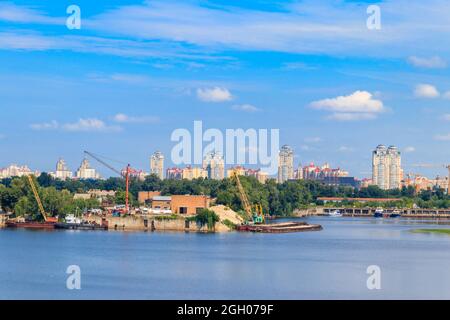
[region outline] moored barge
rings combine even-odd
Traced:
[[[54,222],[38,222],[32,221],[26,222],[28,221],[22,222],[10,221],[6,221],[5,226],[8,228],[15,228],[36,229],[54,229],[56,223]]]
[[[288,222],[284,223],[264,224],[244,224],[236,227],[236,231],[247,232],[270,233],[289,233],[296,232],[313,231],[317,231],[322,230],[322,226],[317,224],[310,224],[303,222]]]

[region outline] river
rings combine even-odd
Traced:
[[[58,231],[0,230],[0,299],[450,299],[450,236],[446,235],[410,233],[414,228],[437,228],[436,221],[395,219],[310,217],[306,221],[323,225],[323,231],[286,234],[266,234],[232,233],[221,234],[81,231]],[[81,290],[66,289],[66,268],[71,265],[78,265],[81,271]],[[372,265],[379,266],[381,289],[369,290],[367,286],[367,268]]]

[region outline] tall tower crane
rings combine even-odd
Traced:
[[[84,151],[84,153],[97,161],[117,174],[125,179],[126,187],[125,205],[126,209],[126,213],[130,213],[129,206],[129,192],[130,176],[132,173],[136,173],[137,171],[131,168],[130,164],[127,164],[126,169],[122,171],[119,170],[115,168],[97,156],[90,152],[86,151]]]

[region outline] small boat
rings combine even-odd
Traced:
[[[343,215],[341,211],[339,210],[335,210],[333,211],[329,213],[328,212],[328,216],[333,217],[342,217]]]
[[[400,211],[399,210],[395,210],[388,216],[391,218],[396,218],[401,217]]]
[[[378,208],[375,210],[374,217],[377,218],[383,218],[384,216],[384,210],[382,208]]]

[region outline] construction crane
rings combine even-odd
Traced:
[[[38,192],[37,188],[33,180],[32,175],[28,175],[28,180],[35,198],[38,205],[39,210],[44,219],[45,222],[55,222],[55,223],[59,220],[55,217],[50,217],[45,211],[39,195]]]
[[[83,152],[103,165],[116,173],[125,179],[126,186],[125,205],[126,213],[130,213],[129,206],[129,193],[130,175],[134,173],[137,173],[137,171],[131,168],[130,164],[127,164],[126,169],[122,171],[119,170],[110,165],[97,156],[90,152],[86,151]]]
[[[264,215],[262,211],[262,206],[259,204],[255,205],[256,207],[256,214],[253,214],[251,205],[250,204],[247,194],[244,189],[239,178],[239,176],[235,169],[232,172],[232,177],[235,179],[239,193],[242,205],[244,208],[246,215],[245,217],[247,222],[251,221],[258,224],[264,223]]]

